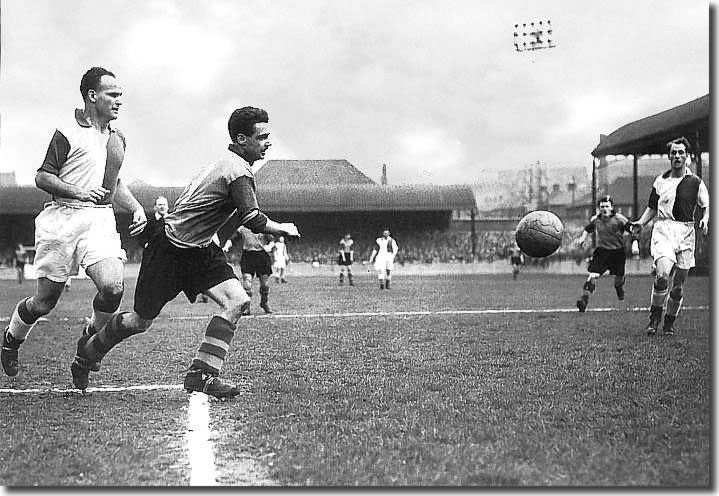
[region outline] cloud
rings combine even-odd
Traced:
[[[388,164],[388,175],[396,182],[398,178],[403,178],[404,182],[425,183],[466,183],[467,179],[461,170],[466,158],[464,147],[457,137],[448,135],[444,129],[427,129],[402,133],[393,139],[393,151]]]

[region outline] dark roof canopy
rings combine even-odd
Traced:
[[[625,155],[662,154],[666,153],[665,144],[672,139],[681,136],[686,137],[690,142],[694,151],[704,152],[709,150],[710,99],[709,94],[681,105],[648,117],[643,118],[620,127],[607,136],[601,134],[600,142],[592,152],[593,156],[598,157],[608,155]]]
[[[410,185],[379,186],[372,184],[352,184],[348,185],[318,186],[293,185],[280,187],[264,185],[258,188],[257,196],[262,209],[270,212],[289,211],[317,212],[362,211],[437,211],[468,210],[476,208],[475,198],[471,187],[462,185],[454,186]]]
[[[438,211],[467,210],[476,208],[473,190],[468,186],[403,185],[389,186],[379,186],[375,184],[351,184],[347,185],[312,185],[262,186],[258,187],[257,195],[261,209],[267,212],[350,212],[373,211]],[[48,194],[33,186],[0,188],[0,214],[37,214],[50,199]],[[146,210],[151,211],[156,197],[160,195],[166,196],[171,207],[182,191],[183,187],[156,187],[144,184],[133,184],[128,186]]]

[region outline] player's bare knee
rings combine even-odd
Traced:
[[[98,297],[104,304],[104,306],[118,308],[122,299],[124,291],[124,286],[122,281],[118,281],[106,284],[100,287],[98,293]]]

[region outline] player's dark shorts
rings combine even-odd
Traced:
[[[625,270],[626,255],[624,249],[610,250],[603,248],[597,248],[594,253],[588,267],[588,271],[595,273],[602,274],[609,269],[610,274],[618,276],[624,276]]]
[[[337,262],[338,265],[344,266],[348,266],[352,265],[352,260],[350,254],[347,254],[343,257],[342,255],[338,255]]]
[[[153,240],[144,251],[135,291],[134,302],[134,311],[144,319],[154,319],[166,304],[177,296],[180,292],[184,292],[190,302],[194,302],[197,295],[227,280],[238,279],[220,247],[213,243],[203,248],[179,248],[169,243],[163,230]]]
[[[272,274],[272,261],[270,255],[263,250],[261,251],[252,251],[246,250],[242,252],[240,264],[242,274],[252,274],[253,276],[270,275]]]
[[[512,256],[511,259],[511,264],[514,265],[520,265],[522,264],[521,257],[519,256]]]

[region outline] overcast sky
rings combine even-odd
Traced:
[[[346,159],[377,182],[386,162],[390,183],[468,184],[482,180],[482,169],[520,169],[536,161],[551,165],[591,165],[590,153],[600,137],[627,123],[709,93],[709,2],[692,0],[352,0],[1,0],[0,103],[0,171],[16,171],[20,183],[31,183],[56,126],[82,105],[79,89],[80,76],[92,65],[101,65],[115,72],[124,90],[122,113],[115,123],[127,136],[127,155],[122,175],[128,182],[138,178],[155,185],[185,185],[198,168],[222,155],[229,140],[225,122],[233,109],[250,104],[268,110],[273,147],[266,159]],[[521,53],[513,49],[515,24],[551,20],[555,48]]]

